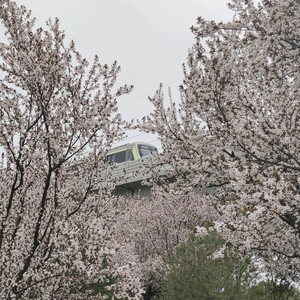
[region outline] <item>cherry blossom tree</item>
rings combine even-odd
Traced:
[[[130,274],[130,266],[114,266],[111,256],[119,248],[117,240],[112,242],[113,236],[111,229],[119,210],[117,199],[111,196],[111,190],[101,188],[101,178],[96,178],[94,169],[104,167],[104,154],[113,141],[122,137],[124,123],[117,111],[116,98],[131,91],[132,86],[125,86],[118,89],[114,88],[116,77],[120,69],[115,62],[111,67],[100,64],[97,55],[89,68],[87,62],[76,49],[73,40],[69,46],[64,45],[65,34],[59,27],[59,20],[47,21],[48,31],[41,28],[34,29],[35,20],[24,6],[20,6],[9,0],[0,0],[0,18],[4,26],[7,42],[0,45],[0,140],[2,156],[0,169],[0,299],[86,299],[89,291],[81,288],[93,282],[106,282],[107,275],[118,279],[116,283],[107,287],[115,291],[116,295],[139,298],[139,284]],[[96,295],[94,299],[102,299],[103,295]]]
[[[210,224],[214,221],[217,215],[200,195],[196,194],[182,195],[174,196],[157,190],[151,199],[137,198],[132,198],[127,200],[122,211],[119,215],[115,227],[116,237],[123,241],[132,241],[124,245],[117,253],[121,266],[130,261],[136,265],[134,271],[136,276],[141,282],[145,290],[144,299],[151,299],[159,293],[162,275],[171,256],[176,248],[187,240],[192,232],[196,231],[197,226],[201,226],[203,223]],[[134,261],[131,258],[136,257]]]
[[[241,254],[247,254],[251,251],[258,251],[271,268],[286,275],[298,275],[300,268],[300,221],[299,217],[300,199],[299,174],[300,168],[300,143],[299,139],[300,123],[299,87],[300,47],[300,2],[291,0],[263,0],[257,3],[251,0],[232,0],[228,7],[234,11],[233,20],[227,23],[207,21],[199,17],[196,25],[191,28],[195,38],[195,43],[189,51],[187,64],[184,68],[184,81],[180,87],[181,99],[178,109],[171,98],[169,107],[165,106],[161,87],[150,100],[155,108],[153,113],[142,120],[139,127],[144,131],[157,133],[162,143],[163,151],[160,163],[169,163],[174,168],[170,175],[176,177],[176,181],[167,187],[172,192],[206,186],[217,186],[217,193],[207,196],[222,216],[223,220],[215,223],[216,228],[232,243],[239,247]]]

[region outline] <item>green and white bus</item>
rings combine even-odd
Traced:
[[[109,164],[120,163],[135,161],[137,161],[150,155],[154,156],[157,152],[157,150],[155,146],[146,143],[138,142],[134,142],[136,143],[131,143],[120,146],[113,148],[108,152],[106,156],[106,160]]]

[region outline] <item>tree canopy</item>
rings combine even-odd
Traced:
[[[0,140],[2,155],[0,166],[0,299],[7,299],[86,299],[87,292],[79,293],[84,285],[94,282],[105,282],[107,276],[122,277],[125,281],[118,288],[116,284],[106,283],[117,294],[128,295],[130,282],[135,289],[139,288],[138,280],[133,285],[127,270],[131,268],[111,263],[111,256],[119,246],[111,237],[110,227],[118,212],[116,201],[109,190],[99,189],[98,194],[90,192],[99,186],[99,178],[94,177],[96,168],[103,168],[105,153],[112,142],[122,136],[124,123],[117,111],[117,97],[132,90],[132,86],[114,87],[120,67],[115,63],[111,66],[100,63],[97,55],[90,66],[76,49],[73,40],[68,46],[64,45],[65,34],[59,27],[59,20],[47,21],[48,30],[33,27],[35,19],[31,17],[31,12],[9,0],[0,0],[0,19],[5,29],[6,43],[0,43]],[[74,161],[79,162],[76,169],[70,167]],[[104,296],[99,294],[95,298]]]
[[[208,195],[211,201],[211,205],[219,211],[220,220],[215,222],[215,226],[222,235],[239,248],[241,254],[246,255],[251,251],[257,251],[265,258],[265,265],[290,276],[298,276],[300,265],[299,240],[300,234],[299,211],[300,192],[299,183],[300,160],[299,153],[300,109],[299,103],[300,27],[299,17],[300,9],[300,2],[291,0],[263,0],[257,4],[251,0],[232,0],[228,7],[234,11],[233,20],[228,23],[207,21],[199,17],[196,25],[191,28],[196,41],[190,50],[184,70],[184,80],[180,87],[181,99],[178,109],[173,101],[166,109],[164,105],[164,97],[161,87],[150,100],[155,108],[153,113],[142,120],[141,127],[144,131],[157,133],[162,143],[163,151],[161,161],[172,165],[176,181],[168,186],[171,193],[180,190],[188,191],[197,187],[212,186],[218,187],[215,195]]]

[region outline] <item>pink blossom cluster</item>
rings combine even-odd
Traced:
[[[196,25],[191,28],[195,38],[195,43],[189,51],[187,63],[184,67],[184,79],[180,88],[181,100],[178,106],[170,99],[170,105],[167,109],[164,104],[164,96],[161,87],[150,100],[154,106],[154,112],[139,123],[143,131],[157,134],[162,144],[163,152],[160,158],[161,163],[168,163],[173,169],[171,175],[177,180],[168,186],[170,193],[212,186],[216,187],[216,193],[205,196],[223,218],[214,224],[219,232],[233,244],[239,248],[242,255],[257,253],[264,257],[265,264],[277,269],[285,276],[296,276],[300,270],[300,217],[299,213],[300,195],[299,175],[300,169],[300,142],[299,138],[300,126],[300,79],[299,75],[300,27],[299,17],[300,5],[298,1],[288,0],[277,0],[256,2],[251,0],[232,0],[228,6],[235,13],[232,21],[225,23],[221,22],[207,21],[199,17]]]

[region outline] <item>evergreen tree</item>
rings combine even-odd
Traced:
[[[228,299],[232,300],[245,298],[250,284],[254,281],[257,276],[254,268],[251,268],[250,259],[243,261],[238,259],[235,253],[225,253],[224,257],[215,258],[213,257],[221,248],[225,241],[214,231],[202,238],[192,235],[187,242],[178,248],[175,255],[169,260],[169,270],[166,274],[165,279],[161,285],[161,299],[166,300],[176,299],[179,300],[199,299],[208,300],[212,299],[217,300],[223,300]]]

